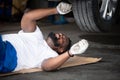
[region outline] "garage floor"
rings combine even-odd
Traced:
[[[25,74],[11,75],[13,76],[0,77],[0,80],[120,80],[120,48],[119,43],[120,45],[120,38],[119,40],[120,34],[120,33],[97,33],[99,34],[93,33],[84,33],[80,31],[78,27],[75,23],[71,23],[62,25],[58,25],[46,24],[39,23],[41,30],[43,31],[43,35],[46,37],[48,33],[52,31],[57,32],[61,32],[67,35],[71,38],[72,42],[74,43],[78,41],[82,38],[85,38],[89,40],[90,45],[88,49],[84,54],[80,55],[81,56],[99,57],[101,57],[103,58],[102,61],[99,62],[94,64],[85,65],[73,67],[61,69],[57,71],[51,72],[40,72]],[[16,32],[20,29],[19,26],[20,26],[19,23],[15,23],[13,24],[9,23],[9,24],[4,23],[0,23],[0,33],[4,34],[5,33],[12,33]]]

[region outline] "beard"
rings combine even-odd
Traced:
[[[55,47],[59,47],[60,45],[58,42],[58,41],[57,37],[56,37],[54,32],[50,32],[48,36],[49,37],[51,38],[53,42]]]

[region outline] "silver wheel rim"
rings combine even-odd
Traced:
[[[111,20],[111,19],[113,16],[115,12],[117,3],[118,0],[99,0],[100,10],[99,9],[101,17],[102,18],[105,20]]]

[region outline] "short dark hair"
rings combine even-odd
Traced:
[[[70,50],[72,43],[72,42],[69,37],[69,43],[66,47],[64,51],[64,52],[60,53],[58,52],[59,55],[67,51]]]

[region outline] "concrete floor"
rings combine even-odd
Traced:
[[[99,57],[101,57],[103,58],[102,61],[99,62],[94,64],[85,65],[73,67],[61,69],[57,71],[51,72],[40,72],[25,74],[11,75],[13,76],[0,77],[0,80],[120,80],[120,48],[119,43],[120,45],[120,38],[119,40],[120,34],[118,33],[98,33],[100,34],[92,33],[84,33],[79,30],[78,26],[74,23],[67,24],[61,25],[42,24],[40,24],[42,23],[38,24],[41,25],[40,27],[43,32],[43,35],[46,37],[48,33],[52,31],[55,32],[61,32],[65,34],[70,37],[73,43],[77,42],[78,41],[82,38],[85,38],[89,40],[90,45],[88,49],[84,54],[80,55],[81,56]],[[5,27],[2,27],[0,24],[0,33],[4,34],[5,33],[12,33],[17,32],[20,28],[19,29],[19,24],[1,24]]]

